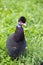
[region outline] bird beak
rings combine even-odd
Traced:
[[[25,22],[23,25],[26,26]]]

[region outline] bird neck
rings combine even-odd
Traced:
[[[17,27],[18,25],[18,27],[22,27],[20,23],[18,23]]]

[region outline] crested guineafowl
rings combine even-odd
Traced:
[[[24,31],[22,27],[22,25],[24,25],[26,21],[26,18],[23,16],[21,16],[18,21],[18,24],[17,24],[15,32],[10,35],[7,39],[6,44],[7,51],[9,56],[13,59],[15,59],[16,58],[24,52],[26,45],[25,36],[24,35]]]

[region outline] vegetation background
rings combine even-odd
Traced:
[[[43,61],[43,0],[0,0],[0,65],[40,65],[40,62]],[[27,20],[26,22],[27,26],[25,28],[24,26],[24,31],[26,39],[27,44],[26,51],[23,56],[20,56],[18,61],[16,61],[16,58],[13,62],[11,59],[8,55],[6,51],[6,40],[9,35],[15,31],[17,23],[17,19],[21,16],[25,16]]]

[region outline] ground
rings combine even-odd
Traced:
[[[0,65],[40,65],[40,62],[43,61],[43,0],[0,0]],[[8,55],[6,51],[6,40],[9,35],[14,32],[15,32],[16,27],[17,23],[17,21],[20,16],[25,16],[27,20],[26,23],[27,26],[26,27],[22,27],[24,28],[24,32],[27,44],[26,50],[23,56],[20,56],[18,61],[16,61],[16,58],[13,62],[11,59]]]

